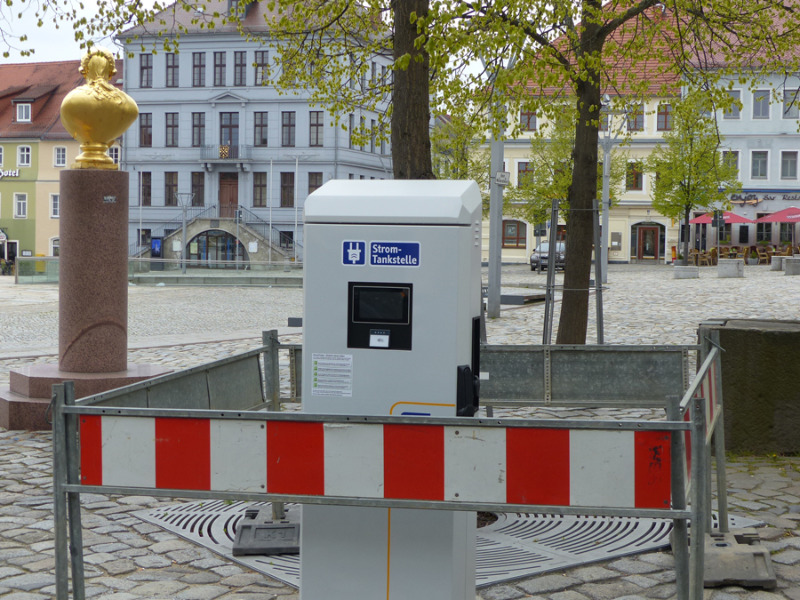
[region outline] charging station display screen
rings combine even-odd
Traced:
[[[411,350],[412,340],[413,285],[409,283],[350,282],[348,294],[348,347],[384,350]]]
[[[407,324],[409,320],[409,311],[410,289],[406,287],[353,286],[353,321],[360,323],[380,323]]]

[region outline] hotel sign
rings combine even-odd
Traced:
[[[729,197],[732,204],[745,205],[755,205],[763,201],[767,201],[780,200],[786,202],[795,202],[800,201],[800,193],[769,194],[767,193],[761,195],[754,193],[742,193],[738,194],[733,194]]]
[[[0,179],[2,179],[8,177],[19,177],[19,169],[14,169],[16,170],[12,170],[0,171]]]

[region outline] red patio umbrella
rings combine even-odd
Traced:
[[[756,222],[763,223],[768,222],[791,223],[796,223],[800,222],[800,208],[794,207],[790,207],[757,219]]]
[[[789,207],[782,210],[765,216],[758,219],[756,222],[763,223],[771,222],[772,223],[790,223],[794,224],[800,222],[800,208],[794,207]],[[794,234],[795,227],[791,227],[792,241],[792,246],[794,246],[795,237]]]
[[[723,219],[725,224],[738,223],[754,223],[755,221],[728,211],[723,211]],[[710,212],[690,220],[688,224],[711,224],[713,219],[714,213]]]

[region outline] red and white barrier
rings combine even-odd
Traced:
[[[92,486],[277,494],[288,495],[543,505],[670,509],[670,435],[669,431],[507,427],[325,422],[80,415],[80,451],[81,485]]]

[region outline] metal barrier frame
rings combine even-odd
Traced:
[[[85,599],[80,494],[98,492],[125,495],[145,494],[154,496],[326,504],[460,510],[510,511],[609,516],[632,516],[673,519],[673,549],[679,600],[701,600],[703,595],[704,535],[688,536],[689,522],[695,531],[711,532],[711,448],[717,459],[717,479],[720,525],[727,531],[724,467],[724,431],[720,377],[720,349],[716,340],[703,340],[701,348],[704,360],[695,377],[679,401],[676,397],[665,399],[667,421],[522,420],[518,419],[336,416],[279,413],[280,397],[277,355],[270,352],[281,347],[275,331],[264,332],[264,346],[245,355],[264,353],[264,387],[268,392],[267,402],[275,412],[257,412],[249,409],[129,408],[103,406],[98,403],[126,397],[122,390],[144,385],[138,384],[76,402],[72,381],[53,386],[53,452],[56,577],[56,599],[68,599],[70,564],[73,584],[73,599]],[[517,427],[563,429],[602,429],[670,432],[672,506],[666,509],[646,509],[586,507],[406,500],[348,497],[327,497],[284,494],[243,493],[80,485],[80,447],[78,421],[80,415],[96,415],[231,419],[265,421],[344,422],[348,423],[434,424],[470,427]],[[695,458],[689,464],[685,447],[687,435]],[[236,356],[213,364],[236,362]],[[297,345],[288,345],[289,353],[299,350]],[[194,369],[201,373],[207,366]]]

